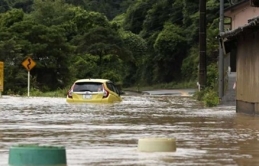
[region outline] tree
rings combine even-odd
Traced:
[[[26,75],[26,72],[23,72],[22,68],[21,63],[23,59],[23,47],[24,41],[19,38],[20,37],[16,35],[16,33],[12,31],[12,27],[18,24],[22,24],[24,16],[24,14],[22,10],[14,9],[2,14],[0,14],[0,61],[3,61],[5,64],[5,87],[6,89],[10,89],[15,93],[23,93],[23,89],[20,87],[22,87],[27,84],[26,83],[26,77],[22,77]]]
[[[157,53],[157,54],[154,58],[155,67],[154,70],[154,77],[155,81],[170,82],[174,80],[179,80],[180,76],[181,76],[180,72],[182,61],[185,58],[186,54],[185,50],[186,46],[186,40],[183,32],[179,26],[169,23],[165,23],[164,28],[159,34],[154,44],[154,48]]]
[[[39,24],[42,24],[48,26],[54,25],[58,25],[62,24],[68,20],[69,19],[70,11],[68,10],[71,6],[65,3],[64,0],[34,0],[34,3],[32,7],[33,9],[29,16],[30,16],[32,20]]]
[[[95,71],[98,71],[99,67],[98,65],[99,57],[97,56],[86,53],[78,53],[76,56],[74,55],[71,60],[71,64],[69,70],[72,72],[70,73],[74,73],[73,77],[70,77],[75,79],[90,78],[97,78],[99,77],[99,73]]]
[[[110,67],[110,69],[108,70],[115,69],[118,71],[122,71],[121,69],[116,67],[120,67],[120,65],[110,65],[110,64],[106,56],[110,56],[108,57],[114,60],[110,62],[116,61],[123,60],[131,59],[131,55],[128,50],[124,47],[123,42],[120,37],[118,33],[114,30],[108,27],[101,27],[97,26],[97,27],[92,28],[80,38],[78,38],[75,44],[79,45],[78,46],[77,51],[79,54],[86,53],[100,57],[99,58],[98,63],[97,63],[99,67],[99,71],[95,71],[98,73],[99,77],[101,76],[103,72],[105,72],[104,68]]]
[[[32,44],[32,55],[34,59],[38,61],[37,66],[31,73],[36,75],[36,79],[39,84],[39,87],[41,87],[41,90],[53,90],[57,88],[64,88],[69,80],[70,74],[69,70],[70,60],[70,56],[73,50],[69,43],[66,41],[65,30],[57,26],[53,26],[49,27],[42,25],[35,25],[31,30],[30,35],[29,33],[28,39]],[[43,89],[45,85],[48,88]]]
[[[135,4],[129,7],[129,8],[125,16],[124,26],[123,26],[125,30],[130,31],[136,34],[139,34],[142,30],[144,21],[148,11],[156,1],[157,0],[137,0]]]
[[[35,68],[31,72],[32,77],[38,82],[32,86],[36,86],[41,90],[53,90],[57,88],[61,88],[65,87],[68,81],[70,73],[68,69],[69,67],[69,56],[72,51],[72,48],[67,41],[65,29],[61,26],[57,25],[48,26],[36,22],[31,19],[33,17],[25,17],[23,11],[18,9],[14,9],[0,15],[1,41],[0,39],[1,46],[0,48],[1,56],[5,62],[9,72],[14,71],[10,77],[7,77],[6,80],[13,80],[10,82],[18,83],[22,80],[28,78],[23,74],[21,74],[21,71],[25,71],[21,65],[22,61],[29,55],[35,60],[37,64]],[[11,85],[13,90],[18,89],[22,91],[24,84],[19,84],[19,86],[14,87],[14,85]],[[15,76],[17,72],[17,78]]]
[[[13,25],[15,23],[23,20],[24,16],[24,14],[22,10],[18,9],[13,9],[9,11],[0,15],[0,26],[5,27],[9,27]]]
[[[151,36],[154,32],[161,31],[163,28],[164,23],[169,21],[175,24],[181,24],[182,22],[182,7],[181,3],[177,3],[172,0],[161,0],[158,2],[153,4],[152,7],[148,10],[147,14],[143,23],[143,31],[142,29],[141,35],[145,38],[147,38]]]
[[[90,12],[83,9],[79,7],[73,7],[75,8],[71,8],[70,10],[73,14],[74,15],[72,19],[71,17],[71,21],[76,25],[77,33],[79,35],[81,35],[87,32],[88,32],[88,30],[97,26],[108,27],[110,26],[108,19],[103,14],[95,12]]]
[[[127,87],[138,83],[151,84],[175,81],[183,77],[195,80],[197,76],[198,55],[197,50],[198,34],[199,4],[191,0],[118,0],[111,1],[102,0],[1,0],[0,4],[0,60],[4,60],[8,71],[5,81],[12,82],[6,86],[18,93],[27,90],[24,82],[27,78],[26,72],[21,63],[29,54],[37,64],[31,72],[33,80],[32,86],[44,90],[53,90],[70,85],[72,79],[88,77],[97,77],[110,78],[114,80],[127,82]],[[214,38],[218,33],[218,13],[218,0],[208,0],[207,5],[207,48],[208,65],[212,66],[217,60],[218,41]],[[209,74],[213,77],[213,69]]]
[[[134,3],[135,0],[108,0],[110,1],[104,0],[65,0],[67,3],[72,4],[76,6],[79,6],[84,9],[88,11],[92,11],[97,12],[103,14],[110,20],[111,20],[118,15],[119,15],[125,12],[130,5]]]
[[[124,82],[125,82],[124,86],[129,86],[133,84],[141,82],[143,77],[142,69],[144,64],[143,65],[143,60],[145,57],[147,53],[147,44],[144,39],[140,37],[140,36],[128,31],[119,30],[120,36],[121,36],[125,46],[129,50],[131,50],[133,56],[131,61],[128,61],[124,62],[125,73],[124,78]]]

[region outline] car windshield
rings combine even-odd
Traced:
[[[75,84],[73,90],[75,92],[81,92],[86,91],[95,92],[99,92],[103,90],[102,83],[96,82],[79,82]]]

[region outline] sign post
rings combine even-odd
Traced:
[[[0,61],[0,97],[2,97],[2,93],[4,88],[4,63]]]
[[[36,63],[31,59],[33,58],[27,57],[22,63],[22,64],[28,72],[28,98],[30,95],[30,71],[34,66],[35,68]]]

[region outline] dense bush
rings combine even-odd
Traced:
[[[201,91],[197,91],[194,96],[196,99],[203,102],[205,106],[209,107],[213,107],[218,105],[219,103],[219,98],[217,92],[211,89],[207,88],[207,89]]]

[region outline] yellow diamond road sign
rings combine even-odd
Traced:
[[[0,62],[0,92],[2,92],[4,88],[3,89],[4,83],[4,63],[2,62]]]
[[[36,62],[31,59],[33,58],[27,57],[22,63],[22,64],[29,72],[34,66],[35,68]]]

